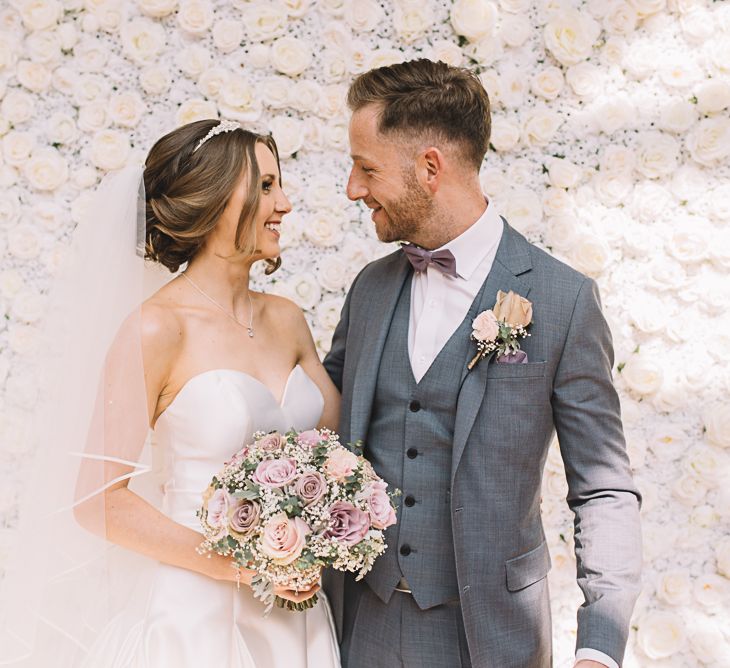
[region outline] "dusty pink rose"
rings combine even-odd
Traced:
[[[324,466],[326,472],[331,476],[338,480],[342,480],[351,475],[355,470],[358,463],[358,459],[356,455],[343,447],[338,447],[330,453]]]
[[[229,514],[229,523],[232,530],[244,537],[251,533],[258,525],[260,514],[260,508],[259,504],[251,500],[241,500],[235,505],[231,507]]]
[[[264,450],[268,452],[274,452],[280,450],[286,442],[285,438],[277,432],[273,432],[264,436],[257,441],[257,445]]]
[[[367,486],[363,492],[363,496],[367,499],[367,508],[373,527],[380,529],[384,529],[396,523],[396,514],[386,491],[387,487],[386,483],[382,481],[377,481]]]
[[[263,460],[257,467],[252,477],[256,483],[269,487],[276,488],[281,487],[293,481],[297,474],[295,460],[287,458]]]
[[[494,313],[490,310],[486,310],[479,314],[472,322],[473,334],[474,340],[487,342],[495,340],[499,332],[499,325]]]
[[[216,540],[223,537],[227,532],[226,519],[230,503],[230,499],[229,495],[225,489],[219,488],[207,493],[208,498],[203,500],[207,501],[207,512],[206,523],[212,528],[217,530],[214,539]]]
[[[318,501],[324,494],[327,488],[326,482],[323,476],[318,472],[308,472],[299,477],[295,484],[295,494],[303,501],[305,505],[310,505]]]
[[[323,535],[328,538],[333,538],[344,545],[351,546],[361,542],[365,537],[370,528],[370,520],[367,513],[344,501],[337,501],[329,508],[330,519],[328,528]]]
[[[297,437],[297,441],[300,445],[311,448],[315,447],[322,440],[322,436],[318,430],[312,429],[313,430],[302,431]]]
[[[241,462],[247,457],[250,450],[248,446],[244,446],[244,447],[232,455],[232,456],[229,460],[225,462],[225,466],[237,465]]]
[[[283,511],[273,516],[264,527],[262,539],[262,551],[281,565],[286,565],[295,561],[301,554],[306,541],[306,537],[311,531],[308,525],[298,516],[290,520]]]

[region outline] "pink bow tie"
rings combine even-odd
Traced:
[[[440,271],[455,278],[457,277],[456,264],[455,258],[450,250],[446,249],[434,251],[429,251],[413,244],[404,244],[401,247],[406,256],[416,271],[421,272],[425,271],[430,263]]]

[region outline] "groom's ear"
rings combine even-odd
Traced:
[[[442,181],[444,166],[444,154],[437,148],[432,146],[424,149],[418,156],[416,160],[416,169],[417,177],[421,185],[433,195],[438,191]]]

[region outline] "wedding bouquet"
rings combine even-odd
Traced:
[[[331,567],[341,571],[357,572],[359,580],[371,569],[374,561],[386,548],[383,530],[396,522],[395,510],[385,482],[379,478],[368,461],[341,445],[336,434],[325,429],[283,433],[254,433],[253,443],[246,445],[229,460],[204,493],[202,508],[198,512],[205,537],[201,550],[231,557],[238,566],[256,571],[252,584],[253,594],[267,604],[267,613],[274,604],[293,610],[303,610],[316,604],[316,595],[301,603],[294,603],[275,596],[273,587],[282,586],[295,590],[307,590],[318,582],[322,568]]]

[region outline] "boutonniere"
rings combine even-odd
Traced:
[[[523,297],[511,291],[505,293],[500,290],[497,295],[497,300],[493,309],[484,311],[473,320],[471,339],[476,342],[478,352],[468,365],[469,371],[483,358],[496,351],[498,355],[498,361],[508,363],[527,363],[527,355],[520,348],[519,340],[531,335],[526,331],[532,321],[532,303]]]

